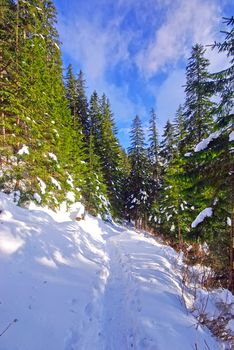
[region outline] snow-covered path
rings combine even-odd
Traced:
[[[49,211],[27,210],[13,206],[6,197],[0,194],[0,279],[1,283],[0,294],[0,333],[15,319],[17,319],[0,338],[0,350],[137,350],[209,350],[226,349],[212,337],[208,330],[197,325],[196,319],[187,310],[182,300],[182,286],[178,254],[171,248],[163,245],[151,238],[117,225],[106,224],[98,218],[89,217],[78,223],[70,220],[68,214],[55,214]]]

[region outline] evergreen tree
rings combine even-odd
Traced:
[[[73,127],[75,130],[78,123],[78,116],[77,118],[78,113],[77,108],[77,94],[76,81],[71,64],[70,63],[67,70],[67,74],[65,79],[66,83],[66,96],[69,103],[69,108],[71,112],[73,125]]]
[[[112,205],[113,213],[114,215],[118,215],[123,214],[124,204],[121,199],[122,197],[123,174],[124,172],[121,166],[121,157],[122,155],[120,146],[117,138],[115,135],[116,128],[114,122],[112,112],[111,112],[109,100],[103,95],[101,103],[101,113],[102,117],[101,126],[101,140],[99,149],[103,175],[105,184],[106,184],[111,205]]]
[[[183,239],[187,236],[190,229],[190,217],[191,205],[188,198],[187,193],[190,183],[185,175],[186,171],[186,164],[180,142],[184,139],[184,127],[181,107],[179,107],[173,125],[168,121],[165,128],[164,137],[162,144],[163,146],[161,153],[164,157],[164,169],[163,176],[160,188],[160,193],[159,200],[153,203],[151,211],[151,223],[159,231],[168,236],[178,239],[179,243],[182,243]]]
[[[157,122],[156,115],[154,111],[154,109],[152,109],[149,124],[149,145],[148,149],[149,165],[149,205],[152,206],[152,202],[159,201],[159,193],[161,178],[161,172],[160,159],[159,155],[160,149],[158,137]]]
[[[160,150],[158,137],[157,120],[156,115],[154,109],[152,109],[151,112],[151,117],[149,123],[150,124],[149,129],[149,156],[153,174],[153,178],[157,181],[159,180],[160,173],[159,158],[159,152]]]
[[[164,168],[166,168],[170,162],[173,156],[175,146],[174,129],[173,124],[168,120],[164,128],[164,132],[162,136],[162,141],[160,147],[161,148],[160,155],[163,165]]]
[[[1,122],[0,127],[0,163],[3,164],[3,161],[6,165],[7,158],[12,152],[13,145],[15,141],[14,134],[14,125],[16,118],[15,104],[13,102],[17,93],[17,76],[15,66],[16,57],[15,42],[15,33],[16,11],[16,6],[14,2],[10,0],[4,0],[0,9],[0,27],[1,45],[0,58],[1,66],[0,64],[1,92],[0,117]]]
[[[91,134],[89,138],[88,159],[87,163],[86,181],[83,190],[84,198],[87,210],[92,214],[96,215],[100,212],[103,216],[109,212],[110,206],[107,195],[107,189],[104,183],[102,174],[100,166],[100,158],[95,154],[94,141],[94,136]]]
[[[219,52],[226,52],[229,59],[230,64],[228,68],[212,75],[212,81],[209,82],[208,87],[212,93],[218,93],[220,96],[220,101],[216,109],[217,118],[215,127],[216,132],[212,134],[206,139],[206,143],[201,143],[196,146],[194,153],[190,161],[198,163],[196,174],[196,181],[194,181],[194,186],[197,191],[201,191],[202,186],[206,195],[201,206],[197,212],[197,214],[203,209],[207,207],[212,207],[212,219],[205,220],[193,229],[198,234],[208,241],[213,257],[213,263],[222,274],[227,276],[227,266],[230,265],[230,281],[229,286],[230,290],[234,291],[233,251],[232,247],[234,232],[233,226],[234,214],[234,183],[233,140],[234,121],[233,108],[234,104],[233,99],[233,76],[234,68],[233,47],[234,33],[233,26],[234,22],[233,17],[225,20],[227,24],[231,26],[230,30],[225,31],[225,38],[223,42],[214,44],[213,48],[217,48]],[[230,228],[226,222],[231,221],[231,243],[230,240]]]
[[[186,129],[185,126],[184,114],[182,105],[179,105],[178,109],[177,109],[174,121],[174,126],[175,132],[174,137],[175,135],[175,142],[179,151],[182,153],[185,151],[185,144],[184,142],[188,134]]]
[[[28,2],[19,0],[16,4],[14,10],[15,25],[14,40],[15,57],[11,61],[11,67],[7,73],[8,81],[4,87],[5,105],[11,106],[10,118],[7,118],[12,137],[5,142],[3,152],[9,157],[4,161],[3,168],[2,186],[5,191],[20,190],[21,194],[21,200],[32,198],[35,192],[40,192],[40,188],[38,178],[46,183],[47,187],[46,193],[41,193],[43,200],[53,205],[64,199],[65,193],[61,185],[66,189],[66,173],[64,167],[67,163],[66,152],[62,149],[66,138],[69,133],[70,114],[68,113],[62,77],[62,64],[60,58],[60,53],[58,35],[55,27],[56,13],[52,1],[34,1]],[[14,77],[9,73],[15,69]],[[12,85],[17,87],[12,89]]]
[[[192,49],[191,57],[189,58],[187,67],[186,68],[186,84],[185,88],[186,98],[184,108],[185,127],[187,130],[187,135],[184,141],[188,148],[195,145],[208,135],[212,129],[213,123],[212,112],[213,108],[213,104],[210,99],[211,95],[212,95],[206,87],[206,84],[209,80],[209,74],[207,70],[209,62],[204,56],[205,51],[202,45],[195,44]]]
[[[94,91],[90,98],[89,109],[89,114],[90,126],[89,135],[93,135],[94,149],[96,154],[100,154],[101,136],[101,132],[102,118],[100,102],[98,95],[96,91]]]
[[[149,194],[148,193],[148,163],[145,145],[144,133],[141,122],[139,116],[136,116],[133,121],[132,128],[130,135],[131,145],[128,150],[129,157],[131,166],[131,169],[128,186],[127,210],[129,217],[135,220],[136,226],[142,227],[147,221],[148,201]]]
[[[84,73],[80,70],[76,83],[77,101],[76,100],[77,106],[77,111],[78,119],[79,119],[82,130],[83,136],[85,141],[88,142],[89,135],[90,129],[90,124],[88,112],[88,104],[86,95],[85,90],[85,82],[83,74]]]

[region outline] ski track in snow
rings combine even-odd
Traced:
[[[106,224],[102,220],[88,216],[85,220],[78,223],[70,220],[68,216],[54,215],[37,210],[27,210],[13,206],[6,198],[0,197],[0,209],[4,209],[0,216],[0,280],[4,282],[0,291],[0,331],[15,318],[19,319],[0,339],[0,350],[132,350],[188,350],[192,349],[205,350],[227,350],[224,346],[212,337],[208,329],[200,327],[192,314],[188,312],[181,299],[182,280],[178,262],[178,255],[172,248],[162,245],[152,238],[115,224]]]

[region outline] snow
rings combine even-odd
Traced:
[[[190,152],[188,152],[184,154],[185,157],[189,157],[193,154]]]
[[[55,131],[56,137],[59,137],[59,133],[58,133],[57,129],[53,129],[54,133]]]
[[[41,203],[41,197],[38,193],[34,193],[33,198],[39,203]]]
[[[74,192],[69,191],[68,193],[67,191],[66,197],[69,201],[74,202],[75,202],[75,196]]]
[[[57,157],[54,153],[48,152],[49,157],[55,161],[57,162]]]
[[[232,313],[234,317],[234,297],[230,291],[221,289],[208,292],[206,290],[198,289],[196,295],[194,306],[196,312],[200,313],[202,307],[202,311],[208,320],[218,319],[223,312],[224,307],[232,316]],[[233,324],[231,321],[226,328],[232,329]]]
[[[232,141],[234,141],[234,131],[232,131],[229,135],[229,139],[230,143]]]
[[[46,189],[46,185],[43,180],[38,177],[37,178],[37,179],[39,183],[40,189],[42,194],[45,194],[46,190],[45,192]]]
[[[54,43],[54,44],[59,51],[60,49],[60,48],[57,43]]]
[[[76,202],[72,204],[69,208],[70,214],[70,218],[73,220],[79,220],[83,218],[84,218],[85,213],[85,209],[82,203],[78,202]]]
[[[18,204],[21,196],[21,194],[19,190],[15,191],[14,191],[9,194],[8,198],[13,202],[16,204]]]
[[[230,226],[231,226],[231,218],[229,217],[227,217],[227,225]]]
[[[199,214],[196,218],[192,223],[191,227],[193,228],[197,227],[197,225],[201,223],[206,217],[211,217],[213,212],[212,208],[211,207],[207,207],[209,208],[206,208],[201,212]]]
[[[0,348],[6,350],[40,350],[45,349],[68,350],[129,350],[177,350],[200,349],[225,350],[224,345],[216,340],[206,328],[199,325],[195,317],[185,306],[182,298],[183,286],[181,269],[182,259],[172,248],[163,245],[147,235],[116,224],[104,223],[101,219],[86,215],[86,219],[76,222],[70,218],[71,212],[61,211],[57,213],[45,208],[37,208],[28,210],[15,206],[6,195],[0,193],[0,207],[4,209],[0,216],[1,233],[0,238],[0,269],[1,291],[0,333],[10,325],[6,332],[0,338]],[[221,292],[222,299],[231,302],[231,296]],[[209,309],[212,315],[212,303]]]
[[[72,176],[69,174],[68,173],[68,177],[66,181],[70,186],[72,188],[74,188],[74,185]]]
[[[210,135],[209,136],[208,138],[204,139],[199,143],[196,146],[194,151],[197,152],[199,152],[205,149],[206,149],[210,142],[219,137],[221,133],[221,130],[219,130],[215,132]]]
[[[233,319],[229,321],[226,328],[230,330],[234,333],[234,319]]]
[[[51,175],[51,182],[60,190],[61,190],[61,186],[59,182],[53,177]]]
[[[28,146],[24,145],[22,147],[18,152],[19,155],[28,154],[29,154],[29,151]]]

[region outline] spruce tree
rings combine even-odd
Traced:
[[[5,105],[11,106],[11,114],[8,122],[14,141],[10,137],[5,143],[3,153],[8,155],[7,162],[3,167],[2,188],[7,191],[20,190],[22,201],[33,198],[35,192],[40,192],[40,178],[47,186],[47,193],[41,193],[42,200],[53,205],[64,199],[65,193],[67,176],[64,167],[67,162],[66,153],[63,149],[64,141],[68,135],[70,115],[67,106],[62,78],[62,66],[60,54],[58,35],[55,27],[56,13],[52,1],[34,1],[28,2],[19,0],[16,4],[14,10],[15,25],[14,38],[14,46],[15,56],[8,74],[8,82],[4,88],[6,99]],[[14,70],[14,76],[9,73]],[[64,190],[61,189],[64,183]]]
[[[156,115],[154,109],[152,109],[151,112],[149,124],[149,145],[148,149],[149,167],[149,205],[152,206],[152,203],[159,202],[159,192],[161,180],[161,175],[160,156],[160,149],[158,137],[157,120]]]
[[[83,74],[84,73],[80,70],[78,77],[76,81],[76,88],[77,98],[76,102],[77,106],[77,111],[78,119],[80,123],[82,129],[83,137],[86,143],[88,141],[90,130],[90,122],[88,112],[88,103],[85,90],[85,80]]]
[[[205,239],[208,240],[211,251],[213,255],[213,261],[222,276],[227,276],[227,266],[230,265],[230,271],[229,288],[234,293],[233,248],[232,249],[234,232],[233,226],[234,214],[234,189],[233,185],[234,181],[233,142],[234,119],[233,110],[234,103],[233,100],[233,76],[234,68],[233,47],[234,33],[233,26],[234,22],[233,17],[224,21],[231,27],[224,32],[225,38],[223,42],[214,44],[213,49],[217,48],[219,52],[226,52],[230,64],[228,68],[211,75],[212,80],[206,85],[210,92],[219,94],[220,100],[215,111],[217,117],[215,125],[215,133],[211,134],[205,141],[200,143],[195,147],[195,151],[191,158],[191,162],[196,162],[198,164],[194,186],[200,192],[202,185],[206,194],[202,205],[197,213],[207,207],[212,207],[212,218],[205,220],[192,230],[195,231]],[[230,228],[228,225],[229,220],[231,223],[231,243],[230,240]]]
[[[131,169],[128,186],[127,210],[129,217],[135,221],[136,226],[141,227],[147,222],[148,210],[149,205],[148,200],[149,195],[148,192],[148,162],[145,144],[144,132],[140,118],[137,116],[133,119],[132,128],[130,135],[131,144],[128,150],[129,160],[130,158]]]
[[[101,130],[102,118],[100,101],[98,95],[96,91],[94,91],[90,98],[89,107],[89,114],[90,126],[89,135],[93,135],[94,149],[96,154],[100,154],[101,136]]]
[[[191,57],[189,58],[186,70],[186,84],[185,88],[186,98],[184,106],[184,111],[185,127],[187,130],[187,135],[184,141],[184,143],[188,149],[195,145],[208,135],[212,129],[213,123],[212,113],[213,105],[210,98],[212,95],[206,87],[206,84],[209,80],[209,75],[208,71],[209,61],[204,57],[205,51],[202,45],[196,44],[192,49]]]
[[[160,176],[160,175],[159,154],[160,150],[158,133],[157,124],[157,120],[156,115],[154,109],[151,110],[151,115],[149,123],[149,149],[148,149],[151,166],[154,180],[158,181]]]
[[[86,178],[85,183],[83,187],[83,193],[86,206],[87,209],[91,214],[96,215],[99,213],[103,215],[103,218],[109,212],[110,208],[110,204],[108,198],[106,185],[104,183],[103,177],[100,165],[100,159],[95,152],[94,141],[94,136],[91,134],[89,138],[89,143],[87,165]]]
[[[122,177],[123,169],[121,169],[121,149],[117,138],[115,134],[116,129],[113,118],[112,112],[111,112],[109,100],[103,94],[101,104],[101,113],[102,117],[101,126],[99,154],[101,160],[102,170],[104,178],[104,181],[107,187],[110,201],[113,210],[113,214],[120,216],[121,212],[123,213],[123,204],[121,200],[122,186]]]
[[[181,153],[184,153],[186,148],[185,146],[185,142],[184,142],[188,134],[187,129],[186,131],[185,125],[184,114],[182,105],[179,105],[179,106],[176,112],[175,118],[173,123],[174,125],[175,133],[174,131],[175,141],[177,147]]]
[[[15,104],[13,102],[17,93],[17,76],[15,66],[16,57],[15,42],[15,33],[16,11],[16,6],[14,2],[10,0],[4,0],[0,8],[0,32],[1,40],[0,63],[1,61],[0,70],[0,74],[1,82],[0,80],[1,94],[0,115],[1,121],[0,128],[0,153],[1,165],[7,163],[7,157],[11,155],[14,142],[15,142],[14,133],[14,125],[16,118]]]
[[[69,103],[69,108],[71,112],[72,118],[73,127],[75,130],[78,123],[77,113],[78,115],[77,106],[77,95],[76,80],[73,71],[72,65],[70,63],[67,69],[67,74],[65,78],[66,85],[66,96]]]
[[[175,145],[174,131],[174,127],[172,123],[168,120],[164,128],[164,132],[162,136],[162,139],[160,147],[161,148],[160,152],[160,156],[163,166],[164,169],[168,166],[173,156]]]

